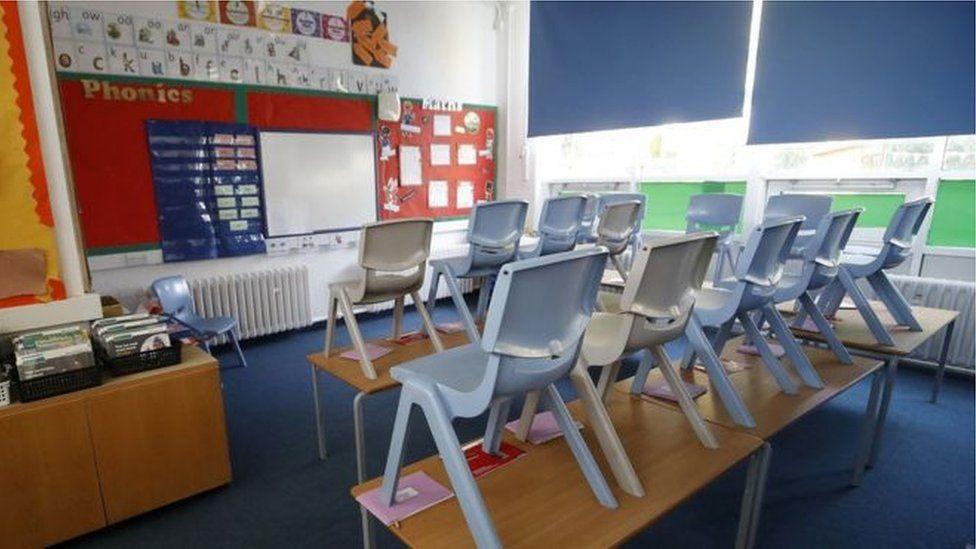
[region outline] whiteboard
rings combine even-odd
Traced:
[[[293,132],[259,132],[264,194],[267,237],[278,237],[359,228],[362,224],[377,221],[373,138],[370,134],[311,133]]]

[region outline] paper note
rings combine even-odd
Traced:
[[[478,440],[468,444],[463,449],[468,466],[476,480],[504,466],[525,454],[525,451],[513,445],[503,441],[500,445],[498,453],[494,455],[486,453],[482,446],[482,441]]]
[[[430,162],[432,166],[451,166],[451,146],[448,144],[432,144],[430,147]]]
[[[411,516],[453,496],[452,492],[442,485],[435,481],[423,472],[416,472],[402,477],[399,481],[393,506],[386,505],[382,500],[380,487],[363,493],[356,497],[357,501],[367,509],[384,524],[388,525]]]
[[[441,180],[434,180],[429,182],[428,189],[428,207],[433,208],[445,208],[449,206],[448,189],[448,182]]]
[[[417,186],[422,185],[421,158],[421,151],[419,147],[411,146],[401,146],[399,155],[400,163],[400,186]]]
[[[433,136],[451,136],[451,115],[434,115],[433,120]]]
[[[474,204],[473,187],[472,183],[467,181],[462,181],[458,183],[456,197],[456,208],[463,209],[467,209],[472,208]]]
[[[462,144],[458,146],[457,155],[457,165],[475,165],[477,161],[477,152],[475,146],[470,144]]]

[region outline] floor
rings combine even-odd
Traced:
[[[963,548],[973,543],[976,509],[974,487],[974,386],[972,378],[947,376],[939,405],[928,404],[932,373],[904,368],[899,373],[877,467],[868,472],[860,488],[849,487],[855,443],[869,388],[866,381],[836,398],[773,439],[773,459],[757,545],[761,547],[930,547]],[[322,462],[316,456],[309,368],[304,356],[323,347],[324,326],[243,343],[250,367],[222,371],[234,483],[69,542],[74,547],[358,547],[361,543],[359,511],[347,491],[355,478],[352,414],[353,390],[327,375],[321,375],[331,457]],[[742,464],[630,542],[633,547],[730,547],[734,538],[745,468]],[[379,476],[383,465],[398,393],[393,391],[366,399],[368,470]],[[367,338],[385,337],[391,324],[388,313],[361,317],[360,324]],[[429,434],[417,427],[406,458],[412,461],[436,452]],[[456,424],[461,441],[479,437],[483,419]],[[450,321],[455,314],[443,301],[435,313],[439,321]],[[381,530],[378,544],[387,548],[400,545],[391,535]],[[420,325],[412,309],[406,319],[408,329]],[[218,349],[221,362],[233,364],[234,356]],[[337,331],[340,344],[348,342],[344,328]]]

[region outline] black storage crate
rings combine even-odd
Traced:
[[[176,339],[171,339],[171,346],[115,358],[109,358],[101,348],[97,348],[97,355],[100,362],[115,376],[121,376],[177,364],[181,361],[181,342]]]
[[[101,372],[99,366],[96,364],[89,367],[44,376],[19,382],[19,394],[21,402],[28,402],[72,392],[101,385]]]

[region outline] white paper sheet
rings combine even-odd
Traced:
[[[431,144],[430,149],[430,162],[432,166],[451,166],[451,146],[448,144]]]
[[[472,208],[474,204],[473,189],[472,183],[468,181],[460,181],[457,186],[456,203],[456,208],[463,209]]]
[[[399,151],[400,163],[400,186],[417,186],[422,185],[421,156],[421,148],[413,146],[401,146]]]
[[[451,136],[451,115],[434,115],[433,120],[433,136]]]
[[[448,189],[448,182],[443,180],[431,180],[428,185],[428,208],[445,208],[449,206]]]
[[[457,161],[458,165],[475,165],[477,161],[477,152],[475,146],[470,144],[462,144],[458,146],[457,157]]]

